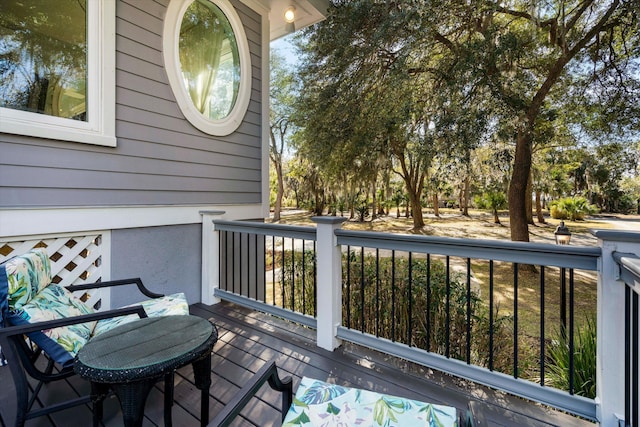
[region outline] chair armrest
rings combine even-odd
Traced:
[[[144,295],[150,298],[157,298],[165,296],[162,294],[155,293],[147,289],[143,284],[140,278],[130,278],[126,279],[92,283],[77,285],[70,285],[65,288],[72,292],[93,289],[126,285],[135,284],[140,292]]]
[[[466,427],[483,427],[488,426],[484,413],[482,406],[479,402],[471,400],[468,404],[468,408],[466,412]]]
[[[7,328],[0,328],[0,337],[9,337],[17,335],[28,334],[34,332],[82,323],[90,322],[110,318],[123,316],[133,314],[137,314],[142,318],[146,318],[147,314],[141,305],[138,305],[130,307],[111,310],[60,319],[50,320],[29,324],[6,327]]]
[[[234,419],[262,386],[267,380],[271,388],[282,393],[282,420],[284,420],[292,401],[292,378],[288,376],[282,379],[279,378],[275,362],[271,361],[263,366],[241,390],[227,404],[208,425],[208,427],[226,427],[230,425]]]

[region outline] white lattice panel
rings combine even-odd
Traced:
[[[34,248],[46,248],[48,254],[51,261],[52,282],[65,286],[109,280],[109,266],[108,260],[110,252],[108,232],[97,232],[88,234],[78,235],[73,234],[40,236],[30,236],[24,239],[15,238],[10,241],[0,241],[0,263],[12,257],[26,252]],[[105,289],[95,289],[79,296],[89,305],[97,309],[106,309],[110,308],[109,299],[109,291]]]

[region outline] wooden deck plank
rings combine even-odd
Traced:
[[[474,411],[480,411],[487,425],[504,426],[524,425],[531,426],[593,426],[590,422],[484,387],[469,383],[439,372],[348,343],[331,352],[318,348],[315,344],[315,331],[283,320],[228,303],[223,303],[213,306],[196,304],[191,307],[191,313],[212,320],[219,328],[219,338],[212,355],[212,380],[209,407],[212,418],[266,362],[275,360],[281,376],[291,376],[296,390],[302,376],[307,376],[329,382],[453,406],[464,412],[471,401]],[[175,376],[175,401],[172,411],[173,424],[181,426],[199,425],[200,395],[193,382],[193,373],[190,365],[178,370]],[[237,427],[280,426],[280,395],[265,385],[250,402],[233,424]],[[90,407],[84,406],[59,413],[52,417],[53,422],[44,417],[27,422],[28,427],[91,425]],[[8,426],[13,424],[15,401],[11,393],[9,368],[0,367],[0,410]],[[164,425],[162,382],[151,391],[145,410],[144,426]],[[88,385],[81,378],[74,378],[69,384],[47,385],[43,397],[47,399],[75,393],[74,388],[81,392],[88,390]],[[108,427],[121,425],[122,417],[117,399],[111,396],[105,403],[104,425]]]

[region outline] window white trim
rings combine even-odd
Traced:
[[[116,146],[115,127],[115,0],[101,0],[99,1],[87,1],[87,40],[88,44],[87,121],[80,121],[0,107],[0,133],[9,133],[51,139],[107,146]]]
[[[166,15],[163,36],[163,47],[165,67],[172,91],[181,110],[189,122],[202,131],[211,135],[224,136],[231,134],[241,125],[249,104],[251,93],[251,60],[248,42],[242,23],[235,9],[228,0],[209,0],[221,10],[230,22],[237,43],[240,60],[240,83],[236,102],[228,116],[220,120],[213,120],[205,118],[195,107],[186,90],[182,81],[181,68],[179,57],[179,34],[183,16],[187,8],[195,0],[175,0],[169,4]]]

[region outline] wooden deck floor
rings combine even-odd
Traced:
[[[218,326],[220,337],[212,356],[212,379],[210,408],[212,418],[266,361],[275,360],[282,375],[294,377],[294,391],[303,375],[344,385],[453,406],[466,411],[470,401],[491,426],[594,426],[590,422],[473,384],[353,345],[345,345],[332,353],[316,347],[312,339],[314,332],[297,325],[227,303],[210,307],[199,304],[190,307],[193,314],[210,319]],[[176,374],[173,426],[199,426],[200,395],[193,383],[191,368],[186,366]],[[280,426],[279,395],[265,386],[244,410],[234,426]],[[42,417],[28,422],[26,426],[78,426],[91,425],[91,414],[88,407],[79,407],[58,413],[49,419]],[[0,366],[0,409],[7,425],[12,425],[15,408],[8,368]],[[164,425],[161,387],[157,386],[151,393],[145,409],[145,426]],[[88,392],[88,385],[77,377],[71,383],[48,389],[45,398]],[[112,396],[105,404],[104,426],[121,426],[121,416],[116,398]]]

